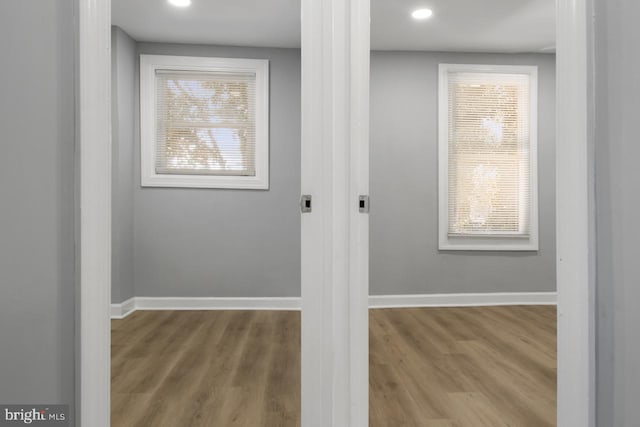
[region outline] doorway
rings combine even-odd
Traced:
[[[300,425],[300,210],[300,118],[301,88],[300,45],[300,7],[296,1],[241,2],[159,1],[111,1],[112,105],[112,243],[111,426]]]
[[[573,2],[560,0],[558,4],[558,139],[564,142],[557,150],[558,174],[558,268],[559,339],[558,416],[560,426],[589,425],[593,417],[592,393],[593,327],[589,243],[592,236],[588,213],[591,194],[587,116],[588,95],[587,62],[588,10],[586,2]],[[78,297],[78,365],[79,421],[88,425],[102,425],[95,420],[108,420],[109,371],[107,365],[109,320],[110,196],[110,169],[109,122],[108,87],[110,62],[108,57],[110,5],[108,1],[79,3],[79,35],[79,103],[82,111],[79,122],[80,170],[79,176],[80,222],[79,269],[80,285]],[[363,22],[368,22],[368,3],[353,0],[347,8],[327,9],[327,14],[307,13],[304,19],[318,23],[340,16],[341,24],[349,28],[356,22],[359,30],[350,35],[357,38],[366,32]],[[309,31],[330,46],[333,39],[349,40],[349,31],[330,35],[321,32],[317,26],[309,25]],[[367,48],[348,53],[355,68],[366,64]],[[366,313],[366,293],[352,295],[353,305],[358,313]],[[362,402],[367,389],[356,388],[352,402]],[[316,410],[330,418],[334,410],[330,404]],[[346,9],[356,11],[358,19],[351,22]],[[326,344],[339,346],[329,334]],[[303,7],[313,11],[311,5],[318,2],[304,2]],[[311,65],[319,66],[317,51]],[[325,255],[330,258],[333,252],[330,248]],[[363,39],[354,44],[363,46]],[[323,328],[318,323],[316,333]],[[358,411],[361,406],[349,406]],[[349,322],[340,322],[346,328]],[[362,341],[356,347],[362,349]]]
[[[502,6],[490,1],[437,3],[420,8],[409,2],[372,1],[371,104],[371,195],[370,290],[378,305],[370,313],[370,425],[418,425],[422,422],[456,425],[556,425],[556,336],[555,175],[556,117],[555,2],[514,1]]]

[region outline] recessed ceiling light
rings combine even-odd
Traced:
[[[191,5],[191,0],[168,0],[169,3],[174,6],[179,7],[186,7]]]
[[[423,8],[425,9],[419,9],[412,12],[411,16],[415,19],[421,20],[426,19],[432,16],[434,12],[430,9]]]

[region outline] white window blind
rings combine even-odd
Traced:
[[[446,176],[440,176],[447,181],[446,220],[446,238],[467,238],[466,243],[472,243],[474,238],[480,237],[497,239],[529,239],[537,229],[534,225],[534,208],[535,174],[533,170],[535,150],[535,136],[532,109],[535,105],[531,72],[489,72],[448,69],[446,75],[446,99],[445,123],[439,123],[446,128],[446,150]]]
[[[255,114],[255,73],[196,72],[192,71],[156,70],[156,142],[155,169],[157,174],[198,174],[255,176],[256,137]]]
[[[140,55],[141,171],[141,183],[143,187],[223,188],[236,189],[269,189],[269,78],[268,61],[259,59],[194,57],[159,55]]]

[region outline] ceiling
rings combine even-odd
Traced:
[[[371,33],[372,49],[387,50],[462,51],[471,52],[553,52],[555,44],[555,0],[371,0]],[[300,47],[300,0],[193,0],[189,8],[177,8],[167,4],[166,0],[112,0],[113,22],[139,41],[275,47]],[[433,18],[417,22],[409,16],[412,11],[421,7],[431,8],[434,12]]]

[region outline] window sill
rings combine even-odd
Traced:
[[[534,252],[539,250],[539,246],[537,238],[531,237],[527,238],[515,237],[486,237],[482,236],[472,237],[453,237],[445,236],[439,243],[439,250],[444,251],[494,251],[498,252],[503,251],[527,251]]]
[[[232,176],[192,175],[165,175],[151,174],[142,176],[141,183],[142,187],[190,188],[230,189],[244,189],[265,190],[269,190],[269,181],[267,176]]]

